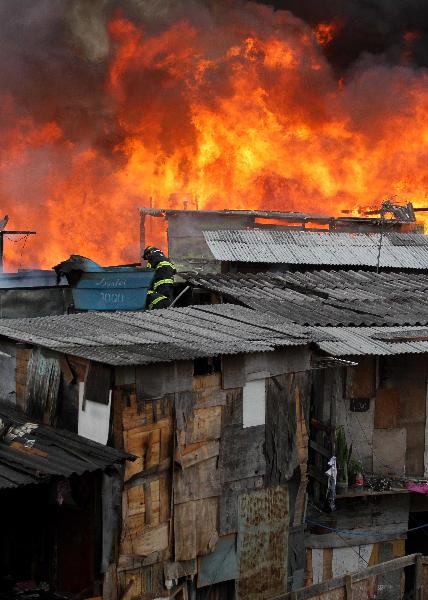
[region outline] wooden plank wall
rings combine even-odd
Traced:
[[[288,498],[287,479],[299,471],[297,485],[292,494],[292,526],[303,523],[306,494],[306,468],[308,435],[307,416],[308,387],[307,373],[280,375],[275,383],[268,378],[268,384],[276,388],[275,396],[267,407],[266,425],[243,428],[242,387],[223,389],[221,372],[209,375],[194,376],[191,381],[191,388],[152,399],[138,399],[135,384],[124,384],[115,388],[113,414],[115,445],[137,456],[136,461],[126,466],[122,508],[122,535],[117,564],[119,590],[125,600],[141,595],[145,598],[168,597],[165,580],[173,581],[187,575],[193,577],[198,586],[198,571],[204,556],[216,554],[224,545],[231,549],[230,561],[236,561],[239,498],[244,494],[250,497],[264,488],[274,489],[278,483],[285,486]],[[282,409],[292,424],[290,431],[289,452],[281,446],[281,427],[274,432],[277,442],[268,459],[265,451],[267,436],[271,436]],[[215,567],[212,585],[220,585],[231,576],[230,568]],[[280,481],[267,477],[267,464],[271,473],[273,457],[282,476]],[[280,552],[285,561],[287,554],[287,542]],[[275,554],[276,539],[273,535],[271,551]],[[159,564],[163,569],[163,579],[159,574]],[[202,587],[207,585],[206,578],[201,581]],[[288,522],[284,534],[287,540]],[[266,581],[270,580],[266,571]]]
[[[114,409],[115,437],[123,436],[123,447],[125,451],[135,455],[137,459],[126,464],[122,500],[122,532],[118,560],[119,586],[122,591],[122,600],[126,600],[145,594],[164,594],[163,562],[171,557],[171,481],[173,434],[172,409],[174,396],[170,395],[150,400],[138,401],[135,386],[125,385],[116,387],[114,397]]]
[[[177,442],[175,450],[176,469],[174,467],[174,517],[175,561],[188,561],[212,552],[218,540],[218,505],[221,492],[220,470],[218,463],[223,414],[227,393],[221,389],[221,374],[217,373],[212,375],[193,377],[193,413],[181,429],[177,429]]]

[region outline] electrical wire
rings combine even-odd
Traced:
[[[316,525],[333,533],[341,534],[349,536],[372,536],[379,535],[383,537],[383,534],[370,531],[361,531],[357,532],[352,530],[347,530],[329,527],[318,522],[307,519],[305,522],[311,525]],[[403,535],[417,530],[426,528],[428,527],[428,523],[412,528],[410,528],[400,534]]]

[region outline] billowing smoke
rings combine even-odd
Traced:
[[[276,0],[268,3],[279,9],[289,10],[314,27],[320,23],[333,23],[337,26],[334,38],[326,49],[326,54],[335,67],[344,70],[365,54],[385,60],[392,64],[401,63],[405,54],[415,66],[428,66],[428,4],[422,0],[324,0],[320,2],[313,0]]]
[[[10,213],[12,227],[37,229],[39,235],[26,246],[23,258],[15,251],[11,264],[51,266],[69,254],[84,254],[105,264],[138,259],[138,207],[149,202],[164,206],[173,192],[189,192],[196,206],[210,208],[264,208],[330,213],[378,202],[390,195],[426,205],[428,134],[428,78],[424,51],[427,22],[422,2],[402,1],[277,0],[275,5],[237,0],[20,0],[4,1],[0,3],[0,213]]]

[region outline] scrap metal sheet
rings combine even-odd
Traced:
[[[287,582],[289,512],[288,490],[287,486],[277,486],[241,495],[239,499],[238,518],[238,540],[237,544],[238,576],[236,582],[236,594],[237,600],[264,600],[286,592]]]

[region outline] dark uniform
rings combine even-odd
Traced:
[[[156,247],[150,246],[144,250],[143,258],[147,261],[147,268],[155,269],[155,275],[150,289],[147,296],[147,305],[149,310],[169,307],[173,299],[173,291],[174,275],[176,271],[174,264]]]

